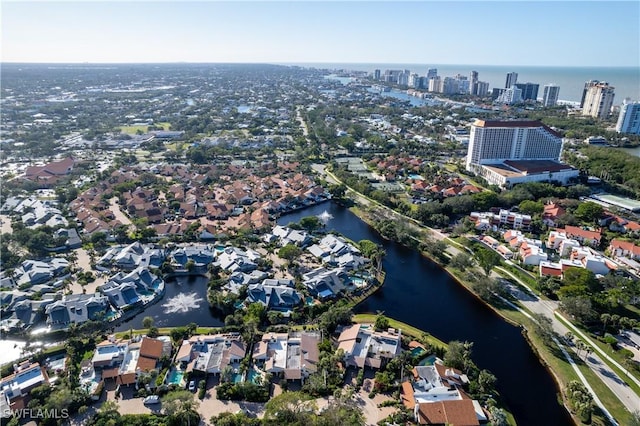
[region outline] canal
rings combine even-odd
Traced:
[[[327,229],[336,231],[355,241],[368,239],[384,246],[385,251],[384,266],[386,281],[381,289],[356,308],[357,313],[382,311],[389,316],[424,330],[445,341],[457,340],[474,342],[472,357],[480,369],[489,369],[497,378],[497,387],[516,419],[518,425],[559,425],[572,424],[569,415],[558,402],[556,385],[550,374],[542,365],[521,333],[521,328],[510,325],[467,291],[436,264],[415,251],[381,238],[378,233],[345,208],[333,203],[326,203],[280,217],[279,222],[282,226],[306,216],[318,215],[326,210],[334,217],[328,222]]]

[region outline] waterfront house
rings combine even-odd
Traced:
[[[302,275],[302,282],[312,295],[317,297],[322,300],[336,297],[339,292],[345,290],[344,282],[340,275],[347,277],[341,268],[330,270],[323,267],[319,267]]]
[[[180,349],[179,349],[175,360],[183,365],[187,371],[198,371],[208,374],[218,375],[228,366],[237,371],[240,363],[246,353],[246,348],[241,336],[237,333],[226,333],[228,334],[205,335],[192,336],[189,340],[184,340]]]
[[[60,300],[54,302],[47,306],[45,312],[47,316],[47,324],[53,326],[67,326],[73,323],[80,324],[90,320],[104,320],[109,308],[108,298],[99,294],[77,294],[75,295],[66,295]]]
[[[345,358],[346,365],[361,368],[369,367],[375,369],[379,369],[389,361],[398,355],[401,351],[401,331],[391,328],[386,331],[380,332],[374,330],[372,325],[355,324],[343,328],[338,340],[338,348],[343,349]]]
[[[320,340],[318,333],[299,332],[289,333],[265,333],[260,341],[254,345],[252,357],[256,365],[265,372],[290,380],[303,380],[317,370],[317,364],[319,360],[318,344]]]
[[[266,280],[261,283],[249,285],[248,290],[247,297],[245,301],[247,304],[254,303],[260,303],[268,309],[280,311],[287,317],[293,309],[302,303],[302,296],[298,291],[293,288],[293,282],[289,280],[284,280],[288,283],[284,285],[279,283],[280,280]]]
[[[419,424],[426,424],[439,425],[443,424],[464,426],[477,425],[487,422],[488,418],[487,414],[477,400],[472,400],[463,389],[470,383],[467,377],[463,372],[456,369],[446,367],[437,360],[433,365],[425,366],[416,366],[412,371],[411,380],[403,382],[401,389],[401,399],[405,407],[414,411],[415,421]]]
[[[245,251],[239,248],[231,247],[226,247],[218,256],[216,263],[223,269],[229,272],[234,272],[238,271],[248,273],[258,268],[256,262],[260,258],[260,254],[250,249]]]
[[[0,407],[12,410],[20,410],[26,408],[30,399],[29,394],[31,390],[41,385],[50,383],[45,367],[41,367],[39,363],[27,360],[18,365],[14,365],[14,372],[0,380]]]

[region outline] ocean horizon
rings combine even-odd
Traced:
[[[380,69],[383,74],[385,69],[406,69],[424,76],[429,68],[436,68],[441,77],[452,77],[458,74],[469,76],[471,71],[478,71],[478,80],[488,82],[490,88],[505,88],[506,74],[510,72],[518,72],[518,83],[532,82],[540,85],[538,97],[543,97],[544,85],[553,83],[560,87],[559,99],[574,102],[580,102],[585,82],[591,80],[605,81],[615,87],[614,105],[621,105],[624,98],[629,98],[633,101],[640,101],[640,67],[630,67],[538,66],[498,65],[448,64],[396,63],[357,63],[293,62],[289,63],[281,62],[277,64],[291,65],[321,69],[363,71],[371,73],[376,69]]]

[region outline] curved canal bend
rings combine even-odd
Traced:
[[[333,215],[326,228],[334,230],[356,241],[368,239],[384,246],[386,254],[383,262],[386,278],[384,286],[355,309],[357,313],[382,311],[389,316],[424,330],[445,341],[457,340],[474,342],[472,357],[480,369],[489,369],[497,378],[497,387],[513,414],[519,425],[557,425],[572,424],[568,413],[558,402],[556,385],[550,374],[542,365],[521,333],[521,329],[511,325],[472,295],[437,265],[417,252],[381,238],[379,234],[347,209],[332,203],[325,203],[283,216],[277,221],[282,225],[299,221],[302,217],[320,214],[326,210]]]

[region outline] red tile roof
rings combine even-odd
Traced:
[[[476,414],[475,409],[471,400],[464,399],[462,400],[454,400],[419,404],[418,417],[418,424],[445,424],[453,426],[476,426],[480,424]]]

